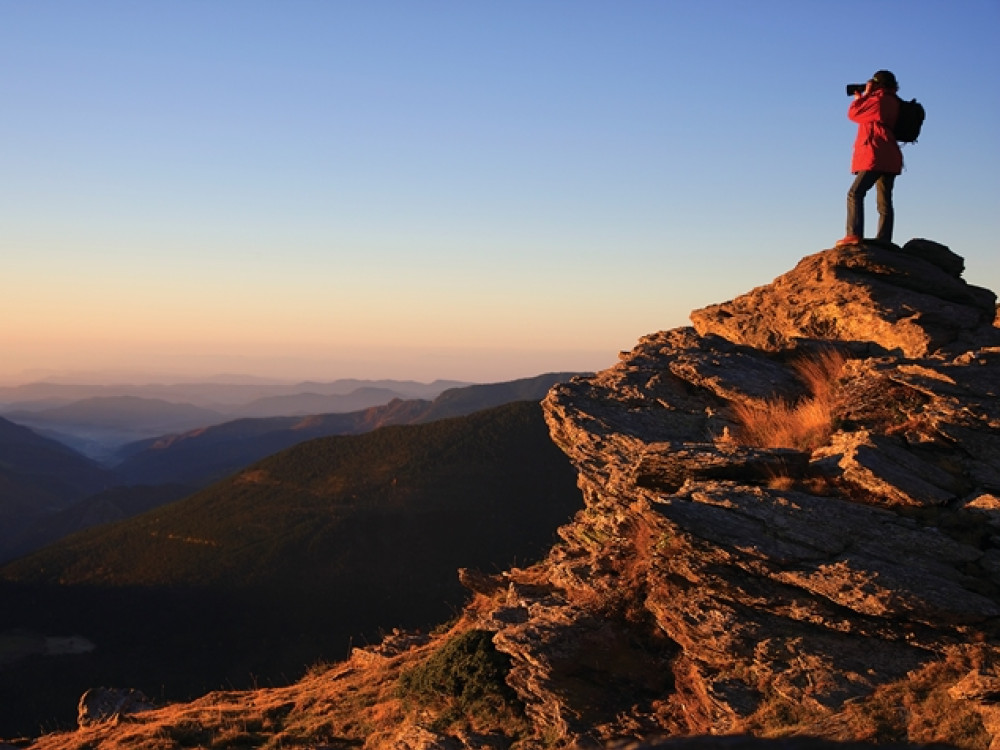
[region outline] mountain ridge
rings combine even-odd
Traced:
[[[257,384],[253,385],[200,383],[95,386],[43,383],[0,388],[0,397],[14,400],[6,405],[0,404],[0,414],[69,446],[93,459],[110,465],[122,445],[143,439],[213,425],[240,418],[266,417],[278,414],[301,416],[324,412],[348,412],[386,403],[395,398],[436,398],[443,390],[464,384],[440,380],[425,385],[414,381],[365,381],[345,379],[326,383],[306,381],[298,384]]]
[[[104,472],[105,482],[92,488],[116,491],[85,499],[85,493],[73,497],[84,504],[79,507],[67,507],[53,513],[29,512],[31,508],[18,505],[24,518],[17,519],[13,505],[7,519],[7,533],[0,537],[0,561],[24,555],[71,532],[100,521],[107,522],[128,517],[136,512],[181,498],[242,469],[250,463],[312,438],[341,434],[359,434],[387,425],[425,422],[444,417],[457,416],[518,400],[541,400],[553,382],[570,377],[570,373],[549,373],[508,382],[446,389],[432,401],[392,399],[389,403],[353,412],[285,417],[236,419],[177,434],[159,435],[124,446],[111,470]],[[132,403],[132,396],[114,403]],[[73,451],[66,447],[60,455],[70,455]],[[127,490],[112,486],[127,485]],[[23,504],[32,502],[25,496]],[[14,455],[7,457],[16,464]]]
[[[412,398],[434,397],[446,389],[471,384],[462,381],[438,380],[429,383],[407,380],[366,380],[354,378],[344,378],[327,382],[313,380],[277,382],[260,379],[250,382],[226,379],[221,375],[219,380],[196,381],[173,383],[155,383],[87,384],[41,381],[14,386],[0,386],[0,403],[6,409],[18,404],[30,403],[33,410],[93,397],[130,396],[186,401],[195,405],[215,409],[224,404],[239,404],[265,397],[310,392],[326,395],[342,395],[364,387],[384,388]]]
[[[386,403],[351,412],[232,420],[183,434],[163,436],[126,446],[121,451],[125,459],[114,468],[127,481],[146,484],[173,481],[198,487],[231,473],[246,464],[306,439],[337,434],[356,434],[392,424],[423,423],[441,418],[463,415],[517,400],[541,400],[551,385],[577,373],[547,373],[541,375],[500,383],[448,388],[432,400],[395,398]]]

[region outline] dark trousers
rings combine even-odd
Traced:
[[[847,234],[864,238],[864,198],[871,187],[877,184],[877,205],[879,220],[877,239],[891,242],[893,233],[894,215],[892,192],[896,175],[884,172],[872,171],[862,171],[857,173],[856,178],[848,192],[847,201]]]

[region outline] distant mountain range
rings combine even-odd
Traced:
[[[166,384],[126,384],[100,385],[40,382],[11,387],[0,387],[0,410],[5,412],[15,408],[35,411],[95,397],[128,396],[163,400],[175,403],[187,403],[230,414],[247,404],[262,399],[307,393],[322,395],[346,395],[361,389],[379,389],[391,392],[401,398],[434,398],[446,389],[470,385],[466,382],[445,380],[423,383],[414,381],[339,379],[331,382],[304,381],[295,383],[233,382],[217,380],[211,382]]]
[[[535,377],[501,383],[449,389],[433,400],[394,400],[384,405],[342,414],[318,414],[307,417],[278,417],[267,419],[241,419],[178,435],[138,442],[124,447],[119,453],[120,462],[114,470],[128,484],[145,484],[178,483],[199,487],[230,474],[251,462],[311,438],[342,434],[358,434],[386,425],[423,423],[443,418],[464,415],[495,406],[521,400],[540,401],[553,384],[571,379],[573,373],[551,373]]]
[[[388,403],[394,399],[433,399],[446,389],[466,385],[452,381],[436,381],[428,385],[409,381],[363,381],[351,379],[324,383],[306,382],[295,384],[205,384],[97,386],[39,383],[10,388],[0,388],[0,416],[62,442],[87,456],[107,464],[113,463],[114,453],[123,445],[140,440],[214,425],[237,418],[271,417],[350,412]]]
[[[457,416],[517,400],[539,401],[554,383],[570,379],[572,373],[554,373],[503,383],[448,389],[432,401],[396,399],[387,404],[347,413],[234,420],[168,435],[162,434],[124,446],[117,454],[108,456],[108,463],[117,463],[108,471],[57,442],[36,437],[54,450],[42,475],[22,469],[22,478],[0,498],[0,512],[7,521],[0,536],[0,562],[28,553],[71,533],[99,523],[122,519],[164,503],[171,502],[234,473],[253,462],[307,440],[331,435],[364,433],[384,425],[422,423],[449,416]],[[129,396],[97,397],[54,409],[62,419],[75,419],[82,429],[114,429],[129,422],[129,408],[160,425],[184,413],[192,420],[215,413],[188,405],[175,411],[166,402]],[[56,467],[61,457],[72,457],[76,464],[89,467],[96,480],[83,484],[70,500],[53,502],[36,499],[52,481],[41,477],[58,476],[63,470]],[[0,451],[0,462],[16,468],[21,463],[15,454]],[[103,493],[82,502],[87,496],[116,487],[113,493]],[[91,414],[100,425],[83,421]],[[41,486],[36,488],[29,480],[32,476]],[[21,426],[21,436],[32,435]]]
[[[555,529],[583,505],[572,467],[549,438],[539,403],[520,401],[461,417],[307,441],[256,463],[198,493],[130,519],[81,532],[0,569],[0,632],[79,636],[97,647],[92,652],[57,658],[10,660],[0,672],[1,736],[34,731],[41,721],[72,723],[77,698],[89,686],[107,684],[137,687],[152,695],[179,698],[222,687],[295,680],[313,662],[345,656],[352,640],[375,639],[383,627],[424,627],[447,618],[465,597],[455,572],[461,566],[490,572],[537,557],[551,544]],[[452,395],[450,409],[464,399]]]
[[[329,394],[309,392],[264,397],[253,401],[231,412],[233,416],[246,417],[297,416],[316,414],[348,412],[384,404],[396,399],[405,397],[401,391],[380,387],[360,387],[345,394]]]
[[[21,409],[6,412],[6,418],[59,441],[92,458],[107,462],[116,446],[144,438],[219,423],[227,418],[221,413],[189,404],[134,396],[104,396],[85,399],[35,411]]]

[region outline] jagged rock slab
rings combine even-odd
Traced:
[[[560,668],[547,654],[578,648],[594,605],[654,624],[652,632],[668,639],[655,653],[669,662],[673,688],[630,711],[631,728],[659,726],[674,733],[739,731],[761,726],[761,716],[779,704],[810,718],[819,733],[847,706],[862,705],[884,685],[900,683],[933,667],[943,654],[968,648],[971,633],[991,650],[1000,612],[1000,541],[964,506],[969,502],[988,518],[1000,463],[1000,431],[994,294],[961,281],[963,260],[938,244],[916,240],[900,250],[867,247],[831,250],[806,258],[790,273],[742,297],[692,313],[694,326],[645,336],[614,368],[555,387],[544,402],[552,436],[577,466],[588,509],[560,533],[565,543],[547,560],[546,606],[526,607],[516,624],[495,623],[498,647],[511,653],[522,695],[540,723],[586,744],[626,731],[626,725],[597,721],[562,688]],[[839,398],[827,442],[807,452],[734,444],[736,404],[793,403],[809,395],[794,366],[797,352],[837,348],[849,357],[836,384]],[[955,711],[985,716],[983,705],[956,700]]]
[[[871,246],[852,246],[824,251],[804,258],[792,271],[734,300],[691,312],[691,319],[699,335],[716,334],[735,342],[770,351],[794,348],[802,341],[843,341],[861,347],[901,353],[907,357],[921,357],[942,349],[957,351],[998,342],[993,322],[996,317],[996,297],[991,291],[966,284],[959,276],[965,262],[945,247],[926,240],[912,240],[900,250]]]

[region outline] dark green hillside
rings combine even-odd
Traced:
[[[344,657],[350,640],[375,637],[380,628],[429,626],[446,619],[464,597],[455,572],[461,566],[492,571],[539,556],[552,543],[555,529],[582,505],[574,473],[564,455],[550,442],[539,404],[519,402],[469,416],[421,425],[386,427],[367,434],[316,439],[264,460],[194,496],[121,523],[85,532],[0,569],[5,607],[0,615],[0,632],[17,628],[49,634],[79,634],[99,645],[94,653],[48,663],[21,663],[0,672],[0,700],[41,699],[28,685],[51,697],[54,675],[63,682],[60,718],[68,718],[80,692],[91,684],[129,685],[174,698],[230,684],[285,682],[319,659]]]

